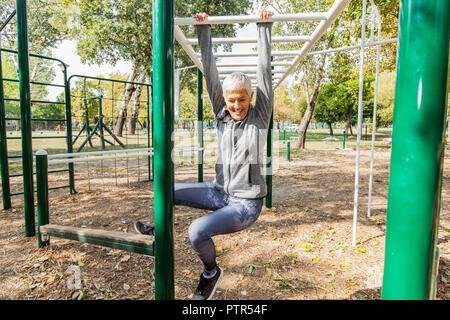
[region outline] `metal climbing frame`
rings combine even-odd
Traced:
[[[202,73],[203,68],[199,54],[193,49],[193,45],[197,45],[197,39],[187,39],[180,26],[204,24],[233,24],[237,23],[278,22],[291,22],[296,21],[319,22],[315,29],[311,35],[287,36],[272,37],[272,42],[305,42],[299,51],[273,51],[271,56],[286,57],[292,57],[295,59],[289,63],[283,62],[275,62],[272,64],[273,70],[273,85],[275,89],[290,75],[294,72],[297,66],[313,47],[351,0],[336,0],[327,12],[286,14],[279,14],[273,15],[269,20],[263,20],[257,15],[235,16],[208,16],[204,22],[198,22],[193,18],[180,17],[174,18],[174,35],[176,39]],[[268,193],[266,197],[266,207],[272,207],[272,137],[271,133],[273,125],[273,116],[272,114],[267,141],[266,180],[268,188]],[[227,68],[245,66],[241,63],[218,63],[219,78],[224,78],[228,73],[237,71],[250,73],[250,79],[255,78],[256,69],[243,70],[242,68],[236,70]],[[256,43],[256,38],[212,38],[213,43]],[[213,56],[217,57],[249,57],[256,56],[257,52],[228,52],[226,53],[218,53]],[[256,66],[256,62],[244,65],[247,66]],[[253,87],[255,90],[256,82],[252,80]]]

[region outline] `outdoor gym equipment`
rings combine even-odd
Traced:
[[[104,118],[102,106],[102,102],[103,96],[94,96],[96,97],[83,98],[84,105],[85,109],[85,120],[83,125],[75,139],[73,140],[72,144],[74,144],[82,132],[86,130],[87,136],[82,144],[77,148],[76,152],[80,152],[88,141],[91,147],[93,147],[91,139],[95,133],[101,140],[101,145],[102,149],[105,149],[105,142],[109,143],[110,145],[114,145],[114,143],[107,140],[104,136],[105,136],[104,131],[107,131],[110,135],[120,146],[124,148],[126,147],[116,136],[104,123],[103,118]],[[91,128],[89,122],[89,114],[88,101],[91,100],[98,100],[98,110],[97,120],[94,128]]]

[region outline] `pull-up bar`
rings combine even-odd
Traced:
[[[266,20],[262,20],[259,15],[245,15],[223,16],[208,16],[203,22],[199,22],[193,18],[185,17],[176,17],[174,20],[175,25],[182,26],[192,25],[211,24],[224,24],[245,23],[268,22],[277,22],[300,21],[318,21],[327,19],[327,12],[321,13],[306,13],[284,14],[277,14],[273,16]]]
[[[224,37],[220,38],[212,38],[212,44],[224,44],[245,43],[257,43],[258,39],[256,38],[229,37]],[[271,40],[272,43],[291,42],[302,42],[311,40],[311,36],[274,36]],[[187,39],[189,44],[194,45],[198,45],[198,39],[192,38]]]

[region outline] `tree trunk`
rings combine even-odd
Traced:
[[[352,115],[353,107],[349,107],[347,115],[346,132],[347,136],[349,134],[353,136],[352,129],[351,119]]]
[[[319,92],[321,82],[324,76],[324,70],[323,70],[326,58],[326,54],[324,54],[321,63],[320,67],[318,71],[317,79],[314,87],[313,92],[310,98],[307,98],[307,108],[300,124],[300,127],[298,133],[298,141],[296,147],[300,149],[305,149],[306,134],[308,127],[310,121],[312,117],[315,105]]]
[[[142,89],[142,85],[137,85],[135,95],[133,108],[130,116],[129,125],[129,134],[133,135],[136,134],[136,125],[138,120],[140,104],[140,100]],[[141,76],[139,82],[144,82],[145,80],[145,76]]]
[[[328,122],[330,132],[330,136],[334,136],[333,135],[332,123],[330,122]]]
[[[115,135],[120,137],[122,136],[123,128],[124,125],[127,117],[127,110],[128,104],[131,99],[132,95],[136,89],[135,85],[130,83],[128,83],[125,87],[124,98],[123,104],[118,116],[115,128]],[[135,81],[137,75],[138,69],[138,67],[134,63],[132,71],[128,79],[129,82],[131,82]]]

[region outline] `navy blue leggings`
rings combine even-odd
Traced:
[[[248,227],[256,221],[261,211],[263,203],[263,199],[245,199],[233,197],[221,192],[214,186],[212,182],[205,182],[203,183],[175,183],[175,187],[174,201],[176,205],[183,205],[201,209],[211,210],[213,211],[193,221],[189,228],[188,233],[191,244],[194,250],[204,264],[204,273],[207,275],[216,271],[216,252],[214,244],[211,237],[216,235],[236,232],[244,229]]]

